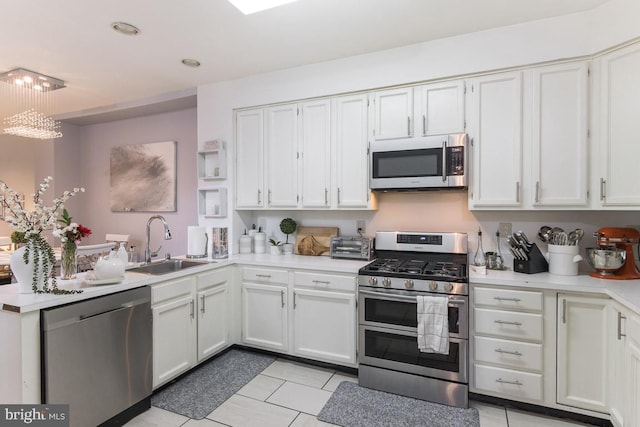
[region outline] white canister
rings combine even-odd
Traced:
[[[574,245],[555,245],[549,244],[548,247],[547,257],[549,264],[549,273],[557,275],[569,276],[578,275],[578,262],[583,259],[579,253],[579,247]]]
[[[251,240],[251,252],[255,252],[254,247],[254,242],[256,233],[258,233],[258,230],[254,228],[253,228],[248,231],[248,235],[250,236]]]
[[[253,240],[252,236],[244,234],[246,235],[240,235],[239,248],[239,253],[242,254],[248,254],[252,252],[252,244]]]
[[[254,252],[257,253],[265,253],[266,251],[266,233],[265,233],[261,231],[255,234],[254,239]]]

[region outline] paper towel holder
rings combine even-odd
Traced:
[[[208,257],[208,235],[209,234],[205,233],[205,247],[204,254],[198,255],[192,255],[188,254],[187,253],[186,258],[193,259],[197,259],[204,258]]]

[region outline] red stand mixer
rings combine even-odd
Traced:
[[[640,279],[640,272],[637,268],[633,247],[639,244],[640,240],[640,232],[633,228],[606,227],[598,229],[594,235],[598,248],[587,248],[587,259],[589,263],[596,271],[590,273],[590,276],[598,278],[622,280]]]

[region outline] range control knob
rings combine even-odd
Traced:
[[[409,279],[408,279],[403,283],[405,283],[405,287],[408,289],[412,289],[414,287],[414,283],[413,280]]]
[[[437,282],[433,281],[432,280],[429,284],[429,289],[432,291],[436,291],[438,289],[438,285]]]
[[[444,287],[446,292],[451,292],[453,290],[454,286],[452,283],[446,283]]]
[[[377,286],[377,278],[375,277],[369,277],[368,280],[368,284],[372,286]]]
[[[383,286],[388,287],[391,285],[391,279],[387,278],[383,278],[382,282]]]

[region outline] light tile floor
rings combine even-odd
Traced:
[[[222,426],[245,427],[318,427],[334,425],[319,421],[316,417],[331,395],[341,381],[350,381],[357,382],[357,378],[340,372],[286,360],[278,359],[269,366],[259,375],[202,420],[196,420],[154,407],[127,423],[127,427],[211,427]],[[472,401],[471,405],[479,410],[481,427],[531,427],[535,426],[556,427],[575,427],[583,424],[558,419],[539,416],[535,414]]]

